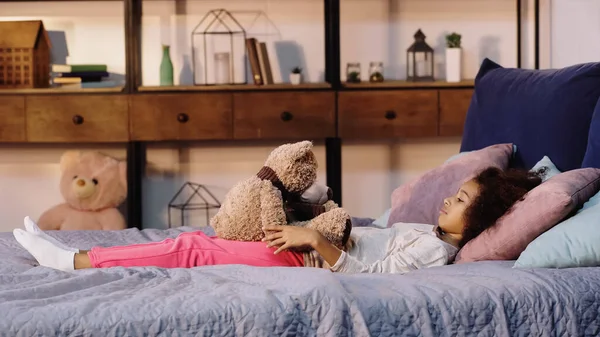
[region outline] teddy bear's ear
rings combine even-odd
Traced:
[[[127,188],[127,165],[125,161],[119,161],[119,177],[121,185],[125,188]]]
[[[312,151],[313,147],[313,143],[310,141],[303,141],[292,144],[293,150],[292,148],[292,153],[294,153],[299,157],[303,157],[307,152]]]
[[[60,163],[60,169],[63,173],[66,169],[79,161],[81,157],[81,151],[73,150],[69,151],[67,151],[61,156]]]

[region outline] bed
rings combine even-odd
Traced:
[[[513,269],[510,261],[484,262],[427,269],[404,275],[337,275],[324,270],[303,268],[256,268],[241,266],[215,266],[190,269],[116,268],[101,270],[84,270],[71,274],[34,266],[34,261],[16,242],[10,233],[0,233],[0,333],[5,336],[313,336],[434,336],[457,335],[500,336],[537,336],[544,335],[573,336],[596,335],[600,333],[598,313],[600,309],[600,268],[520,270]],[[185,227],[165,231],[128,229],[122,232],[49,232],[69,244],[89,248],[94,245],[139,243],[164,239],[197,228]]]
[[[314,268],[258,268],[238,265],[201,267],[189,269],[129,268],[91,269],[68,273],[35,266],[35,260],[14,239],[11,233],[0,233],[0,335],[7,336],[455,336],[595,336],[600,334],[600,267],[550,268],[514,268],[515,261],[481,261],[419,270],[403,275],[377,274],[342,275]],[[592,151],[600,150],[600,130],[600,64],[551,72],[504,69],[484,61],[475,83],[475,92],[467,117],[461,151],[471,151],[492,144],[514,141],[519,153],[513,165],[531,167],[531,159],[549,155],[562,172],[582,166],[582,159]],[[190,226],[165,230],[81,231],[48,233],[72,246],[82,248],[150,242],[175,237],[183,231],[198,230]],[[373,219],[352,218],[355,226],[373,225]],[[585,161],[600,168],[595,154]],[[208,227],[203,229],[209,236],[213,231]]]

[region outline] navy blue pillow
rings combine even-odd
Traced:
[[[505,68],[486,58],[483,62],[475,80],[475,90],[467,113],[461,147],[461,151],[470,151],[501,143],[512,143],[516,145],[517,151],[510,166],[530,169],[546,155],[551,158],[561,172],[581,167],[586,150],[589,127],[596,103],[600,96],[600,63],[584,63],[560,69],[535,70],[512,68]]]
[[[600,98],[596,105],[589,130],[588,140],[587,147],[583,162],[581,167],[589,167],[600,168]]]

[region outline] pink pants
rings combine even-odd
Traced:
[[[198,266],[232,264],[240,264],[263,267],[274,267],[278,266],[291,267],[297,267],[304,266],[303,253],[284,251],[277,254],[273,254],[276,248],[267,248],[265,242],[251,242],[231,241],[209,236],[200,231],[182,233],[175,239],[166,239],[160,242],[111,247],[94,247],[88,253],[92,267],[99,268],[121,266],[125,267],[144,266],[153,266],[165,268],[189,268]]]

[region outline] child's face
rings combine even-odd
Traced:
[[[457,236],[461,235],[465,226],[464,212],[479,193],[479,186],[475,181],[471,180],[464,183],[459,189],[455,195],[444,199],[444,205],[440,211],[439,220],[438,218],[439,227],[445,232]]]

